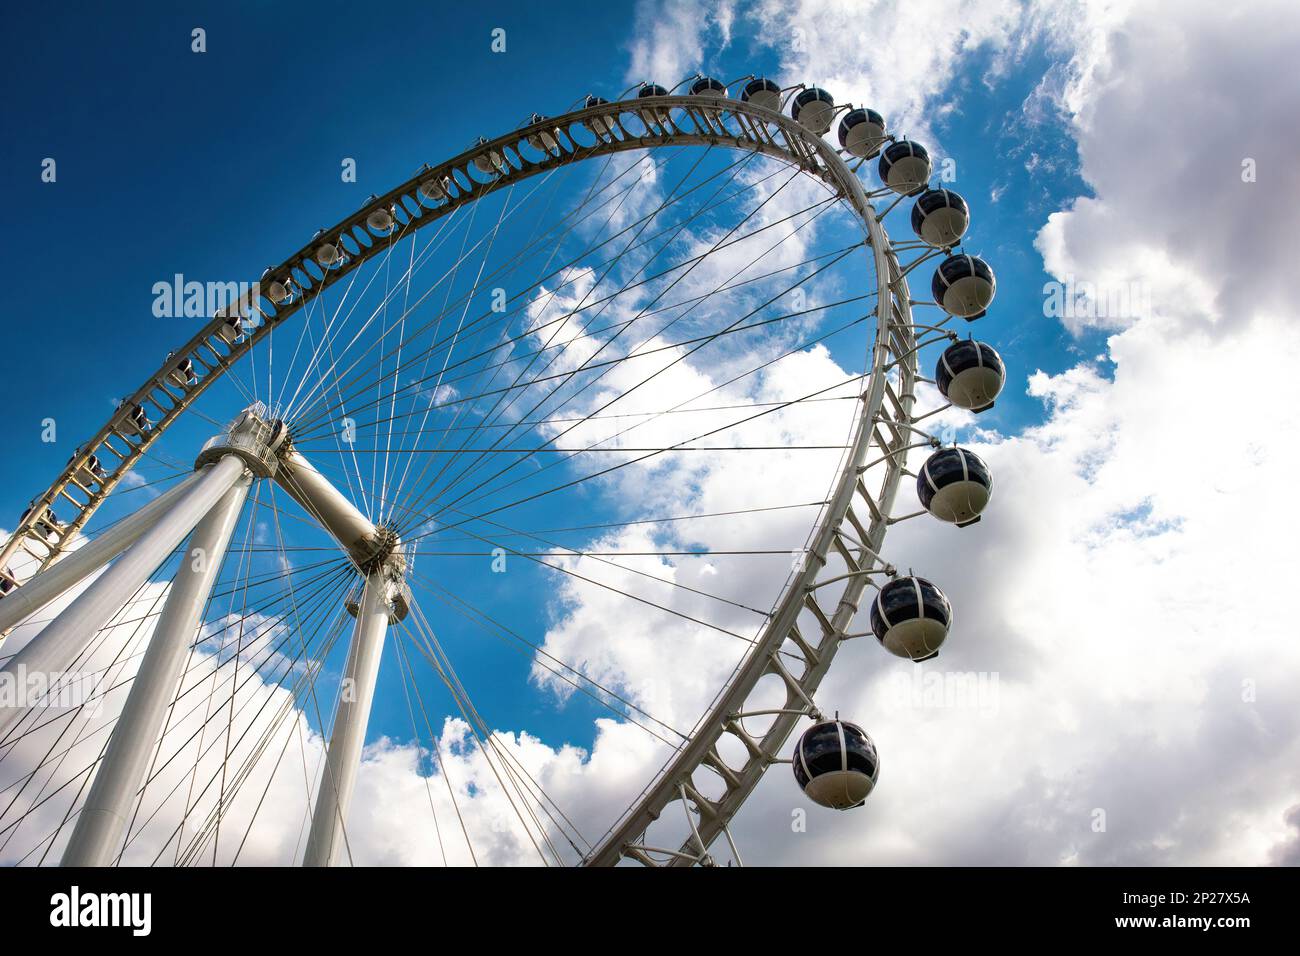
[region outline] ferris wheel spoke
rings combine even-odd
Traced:
[[[529,248],[535,248],[545,249],[548,244],[546,240],[554,240],[552,247],[558,246],[558,242],[571,232],[584,221],[598,211],[598,207],[580,218],[575,218],[577,213],[587,206],[594,198],[598,198],[599,194],[589,190],[587,198],[572,210],[544,235],[531,244]],[[450,305],[458,304],[462,300],[458,298],[454,303],[448,303],[444,310],[432,319],[413,331],[412,336],[418,335],[439,323],[445,315]],[[376,346],[372,344],[354,361],[353,365],[340,374],[340,379],[347,375],[351,375],[356,369],[362,358]],[[429,296],[441,284],[441,279],[422,295],[420,302]],[[493,274],[493,278],[500,275],[513,264],[509,261]],[[356,376],[347,381],[354,384],[368,370],[362,369]],[[634,180],[624,188],[624,194],[637,187],[638,183]],[[520,252],[513,262],[520,261],[530,249],[526,248]],[[631,166],[613,180],[616,182],[631,171]],[[310,417],[306,415],[307,409],[305,408],[298,416],[300,420]],[[459,207],[453,211],[452,215],[459,211]],[[567,220],[572,220],[566,227],[565,223]],[[547,180],[555,172],[547,175]],[[607,169],[609,164],[608,159],[605,165]],[[563,231],[556,232],[563,226]],[[387,357],[382,355],[380,360]],[[452,266],[458,265],[460,260]],[[465,255],[464,249],[461,256]],[[373,369],[375,365],[369,367]],[[417,306],[421,303],[417,302]]]
[[[449,692],[476,742],[480,753],[543,865],[551,865],[538,840],[539,835],[558,861],[560,859],[546,831],[532,813],[522,789],[509,764],[502,761],[503,767],[497,766],[500,755],[496,748],[488,745],[494,734],[476,709],[453,667],[416,602],[412,602],[413,626],[410,630],[412,644],[427,661]]]
[[[618,255],[614,257],[595,280],[579,302],[577,308],[567,311],[556,324],[556,328],[551,333],[542,350],[549,349],[556,338],[574,315],[581,310],[588,297],[597,291],[606,278],[613,274],[614,270],[627,252],[631,248],[636,244],[644,230],[652,224],[659,213],[666,208],[682,183],[686,182],[689,177],[689,172],[679,182],[651,215],[646,217],[643,224],[623,248]],[[582,328],[578,330],[577,336],[572,337],[563,344],[559,352],[544,368],[549,368],[569,346],[586,334],[591,324],[604,308],[591,317]],[[554,301],[555,292],[552,292],[546,306],[530,325],[524,334],[538,334],[538,325],[545,313],[545,309],[549,307]],[[487,413],[479,417],[479,423],[486,421],[498,412],[507,393],[501,392],[493,406]],[[512,386],[516,386],[527,374],[536,360],[536,356],[541,354],[541,350],[529,359],[527,364],[516,376]],[[624,285],[624,289],[652,262],[653,256],[645,261],[645,263]],[[423,481],[430,463],[426,461],[416,481],[417,486]],[[453,423],[459,420],[460,416],[471,403],[467,402],[458,407]],[[448,461],[439,470],[429,483],[435,483],[445,473]],[[496,381],[498,371],[501,366],[493,369],[493,373],[488,383],[489,386]],[[681,232],[680,228],[666,244],[665,248]],[[474,431],[468,435],[462,445],[473,439]],[[479,385],[479,397],[482,397],[482,386]],[[621,334],[622,328],[615,335]],[[507,412],[511,405],[506,405]],[[479,376],[480,382],[482,373],[480,371]],[[404,508],[408,513],[410,508]],[[613,213],[611,213],[610,221],[613,217]],[[685,223],[681,228],[685,229]]]
[[[22,795],[28,784],[47,766],[50,770],[35,796],[33,805],[14,822],[0,845],[0,851],[6,848],[32,810],[44,803],[46,799],[55,795],[56,791],[46,794],[46,788],[56,779],[66,760],[67,755],[86,739],[90,724],[90,715],[86,713],[85,702],[70,713],[65,725],[29,774],[19,777],[22,784],[0,813],[0,821],[6,817]],[[124,642],[108,667],[125,666],[125,660],[130,658],[132,649],[142,637],[141,625],[137,624],[128,640]],[[15,746],[10,748],[9,754],[13,753],[16,745],[26,733],[34,732],[35,727],[21,734],[22,722],[14,726],[11,741]],[[54,753],[70,732],[74,735],[70,744],[59,754]],[[105,639],[111,627],[120,625],[111,623],[102,633],[101,642]],[[88,650],[84,653],[87,658],[100,648],[97,643],[94,650]],[[141,585],[133,599],[137,601],[145,586]],[[60,829],[69,819],[65,813]],[[84,779],[81,786],[86,785]],[[160,595],[154,603],[160,600]]]
[[[379,366],[391,353],[383,353],[369,366],[358,369],[362,360],[376,348],[373,342],[355,358],[350,366],[339,373],[321,377],[322,381],[331,379],[341,393],[341,387],[354,385],[363,381],[366,374]],[[459,257],[452,265],[447,275],[442,276],[431,285],[413,305],[409,305],[404,311],[404,316],[418,307],[444,283],[466,257],[475,251],[483,240],[481,239],[472,247],[467,248],[463,246]],[[300,402],[292,401],[285,414],[297,413],[298,420],[310,418],[313,409],[318,409],[325,395],[312,399],[317,390],[313,389]],[[443,310],[434,317],[412,331],[410,337],[415,338],[432,327],[436,327],[451,307],[460,303],[462,297],[453,302],[448,299],[444,303]],[[521,262],[529,250],[524,248],[512,261],[505,264],[493,274],[494,278],[506,274],[513,263]],[[587,217],[583,217],[575,220],[559,234],[561,238]],[[540,249],[546,248],[541,238],[532,245]],[[359,336],[350,341],[345,352],[358,340]],[[564,225],[562,221],[554,226],[552,232]],[[570,216],[574,216],[582,207],[571,211]],[[628,185],[627,189],[635,188],[636,182]],[[450,285],[448,281],[447,296],[450,296]],[[428,251],[437,251],[435,247]],[[455,215],[459,208],[450,215]],[[423,253],[421,259],[426,258]]]
[[[676,265],[648,277],[640,279],[634,278],[624,289],[606,296],[595,298],[576,311],[585,311],[602,308],[607,306],[625,292],[635,290],[651,282],[665,278],[679,272],[692,269],[706,259],[708,255],[726,249],[735,244],[759,234],[815,209],[825,210],[829,208],[827,201],[822,201],[773,223],[768,224],[734,240],[717,244],[713,249],[701,255],[691,257]],[[309,417],[296,423],[301,434],[313,434],[321,429],[321,415],[317,414],[314,418]],[[638,319],[664,310],[653,310],[646,307],[638,311]],[[570,277],[549,294],[548,298],[553,297],[556,291],[573,283],[576,278]],[[561,324],[570,317],[566,315],[545,325]],[[446,343],[444,339],[431,347],[440,351]],[[527,291],[540,286],[542,280],[529,287]],[[848,247],[850,250],[858,247],[860,242]],[[699,298],[703,299],[717,292],[715,291]],[[413,388],[422,383],[414,383],[409,387]],[[481,319],[486,318],[493,313],[488,312]],[[679,275],[673,285],[683,278]],[[674,227],[679,233],[682,226]],[[663,292],[656,299],[662,298]],[[506,313],[507,318],[513,313]],[[654,257],[647,260],[652,262]],[[519,298],[522,293],[514,298]],[[329,427],[327,423],[324,427]]]
[[[478,481],[475,488],[465,492],[449,502],[440,505],[439,509],[432,513],[431,518],[436,519],[446,510],[463,502],[467,505],[473,504],[484,499],[491,493],[497,493],[515,485],[531,476],[526,476],[514,479],[504,485],[492,487],[490,491],[483,490],[499,477],[504,475],[522,461],[527,459],[521,459],[507,465],[486,479]],[[685,353],[674,357],[668,364],[652,373],[629,388],[622,391],[613,398],[593,410],[587,418],[605,411],[626,395],[656,378],[668,369],[682,361],[716,339],[727,331],[725,328],[722,332],[714,333],[701,342],[695,345]],[[681,445],[720,433],[729,428],[781,410],[790,406],[794,402],[784,402],[757,414],[745,417],[724,427],[710,430],[706,433],[689,438],[673,446]],[[594,477],[598,477],[628,465],[647,460],[668,450],[663,448],[659,452],[643,455],[626,462],[578,480],[584,481]],[[539,468],[540,472],[567,462],[568,458],[562,458]],[[576,423],[564,429],[555,435],[553,440],[560,438],[578,428]],[[818,397],[841,386],[837,385],[827,389],[822,389],[803,398]],[[541,493],[548,494],[571,486],[576,482],[569,482]],[[743,316],[727,328],[733,328],[759,310],[756,309],[747,316]],[[510,507],[535,499],[536,496],[530,496],[505,506]],[[644,422],[622,431],[620,435],[644,424]],[[435,504],[445,491],[445,489],[432,499]],[[752,374],[759,369],[751,369],[739,378]],[[694,399],[689,399],[674,408],[687,404]],[[488,511],[484,514],[490,514],[495,512]],[[767,304],[779,297],[769,300]],[[761,368],[770,363],[765,363]]]
[[[330,609],[329,597],[334,593],[332,586],[320,589],[320,599],[312,602],[307,618],[313,623],[307,637],[301,638],[300,650],[273,666],[269,686],[281,690],[300,664],[306,662],[307,666],[290,691],[289,699],[281,705],[280,715],[264,734],[273,734],[290,712],[301,712],[301,707],[291,706],[302,698],[304,685],[311,689],[317,673],[339,632],[326,622],[339,619],[341,608]],[[202,725],[179,745],[169,761],[177,759],[197,737],[198,742],[190,777],[190,790],[185,799],[185,814],[164,847],[183,832],[191,812],[204,798],[213,786],[224,779],[222,774],[228,765],[224,758],[196,794],[197,768],[218,745],[219,737],[206,743],[206,729],[229,703],[231,707],[240,690],[258,678],[262,668],[253,667],[240,684],[236,676],[230,682],[230,691],[219,700],[215,712],[209,703]],[[178,848],[177,864],[188,856],[191,861],[210,843],[215,843],[220,822],[235,794],[225,792],[223,781],[219,797],[187,849]],[[237,746],[256,725],[273,698],[272,694],[263,694],[261,704],[245,721]],[[229,729],[255,699],[252,695],[227,719],[224,726]],[[311,666],[311,645],[323,631],[328,646],[319,646],[315,655],[316,667]],[[288,636],[277,647],[268,647],[265,653],[268,659],[277,654]],[[236,775],[241,784],[246,775],[241,764]],[[171,793],[177,792],[184,781],[178,780]],[[155,777],[167,768],[165,763],[155,771]]]
[[[665,415],[698,411],[761,408],[779,411],[790,403],[782,402],[734,404],[727,406],[715,406],[708,409],[692,409],[684,407],[757,373],[796,353],[826,340],[861,323],[864,319],[860,318],[800,344],[776,357],[693,396],[664,411],[645,414],[650,416],[610,435],[605,441],[619,440],[631,431],[653,422]],[[827,397],[815,395],[813,397],[805,396],[796,400],[797,404],[820,401],[856,400],[857,396],[837,396]],[[602,417],[594,414],[572,420],[578,425]],[[554,462],[541,467],[540,472],[563,462]],[[622,415],[604,416],[617,419]],[[435,516],[431,514],[425,520],[430,520]],[[479,499],[472,499],[468,504]]]
[[[413,400],[419,396],[422,392],[430,378],[437,378],[438,380],[435,384],[434,396],[436,392],[437,385],[441,384],[441,379],[444,374],[450,358],[450,350],[458,339],[458,335],[454,334],[445,339],[437,341],[424,352],[426,368],[427,369],[428,360],[440,351],[448,351],[448,359],[444,360],[444,369],[432,376],[422,372],[420,380],[407,387],[415,389],[412,396]],[[441,321],[446,314],[450,306],[449,302],[444,304],[444,309],[437,318],[438,325],[434,327],[434,337],[437,338],[437,333],[440,327]],[[480,326],[480,332],[486,329],[486,326],[482,326],[482,320],[492,314],[490,310],[470,325],[475,326]],[[550,248],[550,255],[547,268],[560,248],[560,244],[557,242]],[[461,297],[464,301],[467,309],[475,290],[471,289],[470,291]],[[510,343],[500,343],[492,349],[488,349],[488,355],[495,349]],[[620,200],[620,204],[623,198],[630,194],[630,189],[636,185],[635,181],[629,186],[629,190]],[[310,427],[310,424],[299,424],[300,430],[304,430]],[[502,320],[508,320],[513,313],[508,311]],[[613,217],[612,211],[606,221],[610,221]],[[597,232],[596,238],[599,239],[599,235],[603,230],[603,228]],[[450,346],[445,350],[443,346],[450,342]],[[654,216],[646,217],[647,222]],[[566,280],[566,285],[574,279]],[[375,426],[377,427],[380,423],[376,421]],[[448,297],[450,294],[450,286],[448,289]],[[522,296],[518,295],[514,298],[519,298]],[[497,270],[498,274],[502,270]],[[461,324],[463,325],[463,315]],[[419,358],[418,353],[415,357]],[[570,229],[574,228],[571,225]],[[537,283],[532,284],[537,286]]]
[[[422,429],[432,411],[438,394],[443,384],[443,379],[448,369],[451,355],[449,350],[443,363],[443,367],[439,372],[437,378],[432,387],[433,400],[426,406],[421,423]],[[613,205],[605,219],[595,232],[594,239],[598,240],[607,228],[615,219],[623,205],[632,194],[632,189],[628,188]],[[644,219],[644,225],[639,228],[627,246],[610,261],[617,263],[626,252],[627,248],[634,244],[644,230],[665,206],[662,202],[657,209]],[[504,347],[513,347],[514,342],[518,340],[507,337],[502,341],[498,335],[498,343],[483,354],[489,355]],[[547,273],[560,249],[560,244],[556,243],[552,248],[542,269],[543,274]],[[411,461],[408,456],[407,466],[398,487],[398,498],[408,479]],[[459,421],[461,416],[468,406],[468,402],[459,407],[453,420],[453,424]],[[394,411],[390,409],[390,419],[388,423],[390,435],[396,421]],[[416,480],[417,484],[423,479],[423,475],[427,472],[427,461]],[[421,381],[426,380],[427,364],[426,358],[426,368],[421,370]],[[497,370],[493,368],[493,373],[489,383],[496,381]],[[558,292],[558,288],[551,293],[550,302]],[[480,382],[485,368],[479,372],[478,378]],[[596,281],[595,286],[599,286],[604,276]],[[612,264],[606,274],[614,268]],[[475,356],[471,356],[467,361],[471,361]],[[591,187],[594,191],[595,181]],[[462,324],[464,319],[464,314],[462,314]],[[481,384],[476,388],[482,389]],[[468,300],[465,308],[468,309]],[[634,181],[633,186],[637,185]]]
[[[500,641],[514,652],[523,656],[621,719],[635,725],[660,742],[672,747],[677,745],[658,731],[639,720],[643,718],[682,740],[688,739],[686,735],[668,723],[650,713],[622,694],[596,680],[580,668],[567,663],[538,644],[512,629],[464,597],[443,587],[433,580],[413,572],[413,577],[424,587],[430,589],[431,596],[453,612]],[[614,702],[620,703],[625,710],[615,706]]]
[[[560,382],[521,416],[526,419],[537,411],[545,402],[558,393],[561,388],[570,381],[577,373],[597,368],[604,369],[601,373],[578,389],[576,393],[550,409],[547,415],[553,415],[575,398],[607,375],[609,370],[634,357],[637,350],[653,339],[657,335],[661,334],[682,317],[680,317],[665,325],[653,335],[645,339],[627,355],[600,363],[592,361],[614,340],[605,343],[576,370],[571,373],[559,373]],[[764,307],[759,308],[742,317],[726,329],[713,334],[690,350],[648,377],[589,413],[585,420],[589,420],[592,415],[596,415],[605,410],[619,400],[679,362],[688,357],[704,345],[722,335],[734,329],[747,318],[755,314]],[[455,476],[438,491],[431,490],[425,494],[425,500],[433,504],[443,495],[447,493],[459,482],[469,476],[476,467],[483,459],[482,455],[472,460]],[[491,482],[514,467],[520,462],[513,462],[504,469],[478,483],[478,488]],[[577,423],[560,431],[554,438],[560,438],[577,428]],[[679,277],[653,300],[652,304],[664,295],[682,277]],[[494,446],[509,437],[510,432],[508,431],[494,440]],[[452,504],[459,502],[466,495],[462,494],[460,498],[453,499]],[[643,308],[638,314],[638,319],[645,312]],[[532,384],[536,384],[538,379],[545,376],[537,376]],[[776,297],[763,304],[770,304]],[[800,280],[796,287],[804,281]],[[621,334],[620,330],[614,338]],[[553,363],[548,363],[547,368]]]
[[[528,296],[550,279],[562,277],[565,272],[569,272],[589,255],[598,249],[641,227],[643,223],[657,215],[663,210],[659,206],[648,215],[641,217],[610,237],[590,245],[586,251],[570,257],[564,264],[544,275],[518,292],[507,301],[525,302]],[[333,410],[332,408],[319,409],[312,415],[300,414],[298,418],[300,427],[310,427]],[[440,314],[412,334],[418,334],[441,319],[445,311]],[[478,325],[490,319],[495,313],[489,311],[477,318],[473,324]],[[441,350],[446,344],[448,339],[434,341],[429,350]],[[575,276],[568,279],[560,278],[560,284],[556,289],[566,287],[575,281]],[[729,169],[737,169],[753,157],[747,157],[733,164]],[[605,260],[595,264],[592,268],[603,269],[611,260]],[[663,233],[658,233],[643,241],[642,245],[651,242],[660,237]],[[564,231],[560,236],[561,241],[579,222]],[[687,191],[688,194],[701,188],[705,184],[700,184]],[[619,258],[626,254],[627,249],[616,254],[615,258]],[[355,384],[359,376],[355,376],[349,380],[349,384]],[[701,215],[705,210],[697,210],[692,217]],[[679,227],[674,226],[665,231],[679,230]],[[347,369],[343,374],[350,374],[353,369]],[[634,188],[637,183],[632,183],[628,189]],[[457,299],[454,304],[458,304],[462,299]],[[508,318],[511,313],[507,313],[503,318]],[[503,269],[512,264],[507,262]],[[671,200],[667,205],[674,205]],[[430,292],[425,292],[426,297]]]

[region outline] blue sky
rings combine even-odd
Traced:
[[[557,115],[591,93],[613,99],[640,79],[671,86],[699,69],[727,80],[752,73],[813,83],[881,110],[894,128],[952,160],[973,220],[964,248],[987,259],[998,276],[998,299],[972,331],[1001,350],[1011,376],[997,407],[958,433],[994,467],[1000,512],[955,540],[911,522],[891,535],[905,564],[942,581],[962,624],[947,667],[1001,676],[1001,714],[891,711],[881,695],[906,674],[878,658],[879,647],[853,644],[824,693],[872,727],[893,774],[877,817],[834,821],[805,843],[761,838],[785,826],[793,783],[766,781],[748,822],[762,861],[1004,862],[1266,860],[1285,837],[1286,780],[1249,795],[1207,796],[1177,773],[1197,747],[1187,715],[1212,715],[1225,747],[1288,767],[1295,722],[1266,706],[1241,713],[1240,681],[1278,682],[1300,667],[1265,625],[1232,659],[1202,635],[1241,613],[1227,582],[1209,573],[1226,547],[1251,557],[1272,523],[1249,499],[1260,478],[1252,463],[1285,460],[1273,437],[1295,424],[1273,416],[1242,428],[1208,397],[1176,394],[1221,355],[1283,361],[1273,323],[1289,307],[1267,283],[1268,252],[1238,256],[1174,208],[1174,197],[1201,194],[1228,236],[1286,236],[1270,193],[1242,193],[1235,146],[1215,158],[1177,148],[1198,132],[1178,124],[1217,91],[1174,88],[1155,65],[1221,46],[1247,78],[1255,61],[1289,62],[1296,46],[1285,30],[1267,38],[1199,3],[1162,18],[1159,4],[976,2],[859,9],[829,0],[715,4],[697,10],[684,0],[636,4],[496,4],[441,12],[429,3],[198,4],[11,11],[5,38],[4,196],[10,232],[3,375],[11,441],[0,486],[0,527],[8,527],[69,456],[202,320],[153,316],[154,284],[178,274],[201,281],[252,281],[323,228],[430,164],[520,125],[533,111]],[[565,702],[528,680],[528,661],[451,614],[434,624],[479,709],[494,727],[533,734],[556,752],[539,765],[581,780],[560,747],[601,748],[605,710],[576,694]],[[523,632],[586,653],[580,634],[565,632],[553,576],[523,562],[504,577],[482,574],[476,558],[419,558],[416,567]],[[1046,313],[1044,283],[1070,278],[1113,287],[1135,282],[1155,299],[1151,311],[1110,321],[1064,321]],[[1253,92],[1255,110],[1230,110],[1231,142],[1275,171],[1294,153],[1282,118],[1287,96]],[[618,508],[595,493],[518,510],[519,527],[552,527],[604,520]],[[410,740],[412,726],[392,653],[387,656],[369,739]],[[1226,435],[1233,465],[1215,476],[1170,474],[1167,463],[1207,434]],[[968,802],[923,793],[929,779],[953,792],[970,785],[972,753],[994,751],[1007,783],[976,784]],[[199,419],[167,436],[165,451],[182,462],[214,429]],[[218,386],[202,401],[202,413],[223,421],[243,405],[234,387]],[[1133,172],[1134,130],[1150,131],[1152,153],[1180,160]],[[1112,807],[1117,840],[1090,845],[1089,811]],[[833,340],[828,357],[841,369],[860,368],[860,342]],[[1231,835],[1202,820],[1194,806],[1241,823]],[[1271,188],[1294,200],[1300,185],[1279,171]],[[572,622],[599,612],[570,593]],[[898,828],[899,813],[924,804],[928,815]],[[41,182],[41,161],[57,160],[57,183]],[[372,859],[404,859],[376,837]],[[57,421],[58,442],[40,441],[43,419]],[[572,203],[586,181],[575,177],[558,197]],[[911,288],[928,298],[929,268],[921,268]],[[207,53],[191,52],[193,28],[205,29]],[[343,159],[356,160],[357,182],[340,181]],[[1294,559],[1278,554],[1266,573],[1282,575]],[[895,238],[909,238],[902,214],[888,221]],[[506,53],[490,49],[495,28],[505,30]],[[525,226],[508,226],[505,242],[522,242]],[[1224,303],[1250,301],[1226,320]],[[832,247],[830,228],[812,252]],[[1086,720],[1102,731],[1080,740]]]
[[[12,312],[43,319],[13,325],[10,357],[78,338],[95,346],[60,350],[60,375],[77,386],[53,389],[42,365],[16,360],[6,370],[12,415],[29,437],[30,453],[9,462],[4,507],[15,515],[111,410],[110,399],[128,392],[155,368],[159,358],[193,334],[198,319],[153,317],[153,285],[179,272],[188,278],[251,278],[364,200],[409,176],[419,163],[457,154],[480,135],[498,136],[535,110],[556,113],[591,91],[612,99],[625,89],[635,17],[631,7],[579,5],[569,12],[519,3],[441,17],[427,4],[383,4],[367,14],[366,43],[359,42],[353,10],[315,5],[269,18],[254,5],[215,5],[184,10],[136,7],[105,20],[63,9],[34,19],[16,32],[32,37],[7,67],[14,71],[15,136],[4,144],[14,219],[30,225],[15,266],[29,281],[10,288]],[[992,89],[980,81],[988,60],[977,56],[954,79],[962,106],[935,125],[947,154],[958,158],[957,187],[971,204],[974,223],[969,249],[995,264],[1000,299],[980,330],[1017,368],[1061,371],[1071,360],[1072,345],[1059,325],[1039,320],[1041,261],[1032,248],[1033,224],[1077,191],[1068,144],[1044,139],[1060,155],[1058,172],[1032,175],[1024,169],[1024,146],[1006,126],[1044,66],[1041,53]],[[533,700],[521,706],[508,681],[494,681],[504,661],[490,656],[479,669],[470,653],[465,678],[487,689],[479,706],[509,727],[526,717],[529,726],[589,746],[591,710],[578,703],[554,713]],[[727,80],[749,72],[780,75],[775,55],[741,32],[705,65]],[[1037,419],[1041,404],[1013,390],[980,424],[1010,429]],[[403,704],[388,696],[395,709],[377,713],[375,733],[410,731]],[[58,421],[60,441],[53,446],[33,440],[47,415]],[[56,184],[40,182],[40,161],[49,155],[58,161]],[[357,183],[340,181],[341,158],[357,160]],[[190,30],[206,29],[207,53],[191,52]],[[491,52],[491,30],[506,29],[507,53]],[[645,77],[672,86],[684,77]],[[926,273],[913,286],[924,298]]]

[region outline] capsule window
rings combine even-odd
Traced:
[[[937,587],[923,579],[916,579],[920,585],[922,597],[926,618],[938,620],[946,626],[950,623],[951,613],[947,600]]]
[[[966,471],[963,466],[963,457],[960,452],[953,450],[933,456],[926,464],[925,470],[935,488],[941,488],[958,481],[964,480],[966,476]]]
[[[877,757],[874,747],[865,739],[851,740],[846,752],[848,769],[858,771],[870,777],[875,775],[877,763]],[[848,741],[848,728],[846,728],[846,741]]]
[[[919,617],[915,591],[910,579],[901,579],[899,583],[892,586],[888,585],[882,590],[879,601],[879,607],[890,624]]]
[[[1004,373],[1005,369],[1002,361],[999,355],[992,347],[981,344],[979,349],[982,359],[982,366],[993,369],[1000,373]]]
[[[982,460],[972,454],[965,455],[967,472],[970,479],[978,482],[982,484],[987,488],[992,488],[992,478],[990,473]]]
[[[843,768],[843,761],[839,730],[835,723],[829,723],[815,730],[806,737],[803,744],[803,761],[806,765],[810,774],[815,777],[828,772],[838,771]]]

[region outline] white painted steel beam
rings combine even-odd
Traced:
[[[289,494],[343,546],[356,561],[363,562],[374,556],[376,528],[373,522],[359,511],[329,480],[319,473],[303,455],[293,448],[283,455],[272,478]]]
[[[357,612],[357,619],[338,704],[303,861],[303,866],[329,866],[339,861],[345,845],[344,828],[358,770],[390,614],[391,593],[394,586],[380,570],[368,576]]]
[[[189,487],[197,480],[198,475],[190,475],[174,487],[75,550],[67,552],[62,559],[36,575],[0,600],[0,632],[7,631],[43,607],[123,552],[146,532],[155,518],[164,511]]]
[[[110,866],[123,838],[132,806],[143,783],[170,704],[176,692],[182,668],[201,621],[201,617],[251,485],[251,475],[242,475],[195,527],[125,704],[61,860],[63,866]]]
[[[16,687],[26,687],[28,675],[41,674],[49,685],[65,673],[79,655],[194,528],[198,522],[245,472],[245,465],[238,457],[228,456],[205,468],[198,478],[116,562],[1,668],[0,673],[11,675]],[[25,702],[20,701],[0,708],[0,740],[26,712]]]

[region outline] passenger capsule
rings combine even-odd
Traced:
[[[848,112],[841,120],[838,131],[839,142],[851,155],[869,160],[878,153],[886,141],[885,123],[881,115],[873,110],[862,108],[857,108]]]
[[[38,514],[34,522],[34,529],[44,536],[48,537],[59,532],[61,528],[61,523],[50,507],[46,506]],[[35,505],[35,498],[20,516],[20,523],[26,520],[32,512]]]
[[[370,230],[378,235],[386,235],[393,229],[395,222],[393,211],[393,207],[378,207],[366,216],[366,225]]]
[[[1001,357],[993,347],[986,343],[964,340],[955,342],[942,353],[936,367],[935,381],[940,392],[955,406],[979,413],[992,407],[1005,382],[1005,368]]]
[[[712,77],[705,76],[699,78],[692,83],[689,91],[691,95],[718,98],[725,98],[727,94],[726,87],[718,80]]]
[[[986,464],[972,452],[961,448],[944,448],[932,454],[923,466],[917,478],[918,496],[925,510],[938,519],[964,527],[978,521],[991,496],[993,481]]]
[[[274,275],[272,268],[268,267],[262,275],[259,281],[260,290],[276,305],[280,305],[284,303],[291,297],[292,279],[287,276],[282,278]]]
[[[777,83],[766,78],[757,78],[748,82],[743,88],[740,100],[776,112],[781,112],[781,89]]]
[[[448,181],[447,177],[430,177],[420,182],[418,192],[423,199],[433,202],[444,202],[448,197],[446,186]]]
[[[144,408],[139,405],[128,403],[123,403],[119,427],[124,433],[142,436],[151,427],[151,423]]]
[[[930,245],[943,248],[954,246],[959,242],[969,226],[970,219],[969,210],[965,201],[960,195],[950,190],[941,188],[928,190],[920,195],[912,209],[911,220],[912,227],[917,236]]]
[[[669,111],[662,108],[643,108],[638,111],[643,122],[650,126],[664,127],[669,123]],[[652,97],[662,97],[667,95],[666,89],[656,84],[647,83],[640,88],[637,95],[638,100]]]
[[[197,383],[197,377],[194,372],[193,363],[190,357],[186,356],[172,363],[166,374],[166,380],[184,390]],[[174,353],[169,352],[167,358],[171,359]]]
[[[535,150],[545,153],[555,153],[559,151],[559,144],[554,127],[533,133],[526,138],[527,143]],[[548,118],[540,113],[533,113],[530,117],[528,123],[531,126],[541,123]]]
[[[73,472],[74,479],[83,486],[88,487],[102,481],[107,476],[96,455],[90,454]],[[78,451],[73,454],[69,460],[70,466],[82,452]]]
[[[314,251],[314,258],[319,265],[327,269],[337,265],[342,262],[343,256],[337,245],[329,241],[319,244]]]
[[[907,576],[893,579],[882,587],[872,605],[870,615],[872,631],[884,648],[893,654],[919,662],[935,657],[946,637],[952,620],[951,608],[947,599],[937,587],[927,580],[916,576]]]
[[[996,292],[996,280],[990,267],[981,258],[958,253],[944,260],[935,271],[932,283],[933,300],[950,314],[971,321],[983,317]]]
[[[493,150],[487,150],[479,153],[472,161],[476,169],[489,176],[495,176],[504,171],[504,163],[500,152]],[[490,142],[484,137],[480,136],[476,141],[477,146],[485,146]]]
[[[791,108],[792,118],[817,135],[823,135],[829,130],[834,113],[834,101],[832,96],[824,90],[814,87],[810,87],[799,92],[795,97]]]
[[[241,316],[225,316],[217,331],[217,335],[228,345],[233,345],[240,341],[245,333]]]
[[[612,118],[604,117],[595,117],[583,121],[583,125],[599,138],[607,138],[612,137],[615,128],[615,124]],[[589,94],[584,102],[584,108],[588,109],[609,103],[603,98]]]
[[[931,172],[931,162],[928,152],[919,144],[904,139],[892,143],[883,150],[878,168],[880,179],[890,189],[903,195],[913,195],[925,191]]]
[[[832,809],[845,810],[861,806],[873,790],[879,776],[879,760],[876,748],[868,734],[855,724],[837,719],[816,724],[807,730],[798,741],[792,759],[794,776],[801,789],[815,803]]]
[[[8,594],[18,587],[18,582],[8,567],[0,569],[0,598]]]

